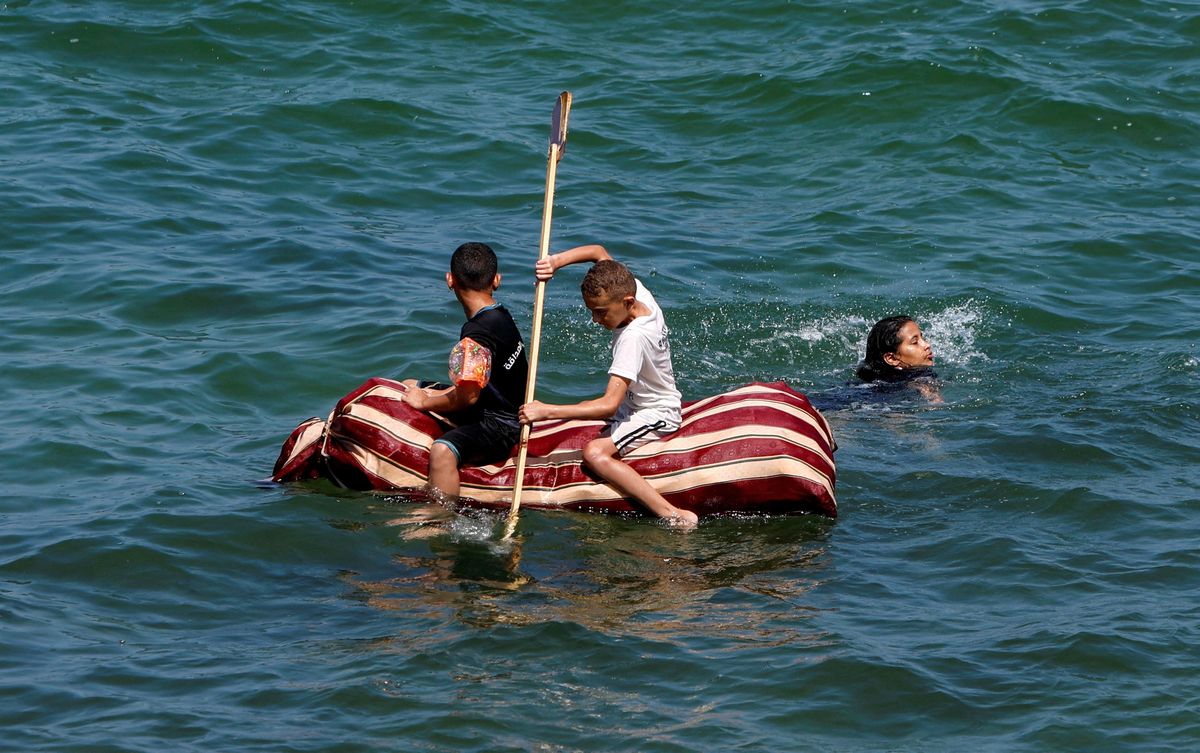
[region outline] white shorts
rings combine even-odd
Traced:
[[[622,457],[648,442],[668,436],[678,429],[663,419],[644,413],[635,413],[627,416],[618,415],[609,421],[608,425],[602,431],[600,435],[610,437],[615,444],[618,457]]]

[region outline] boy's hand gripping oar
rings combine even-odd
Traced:
[[[559,96],[553,111],[547,168],[538,260],[544,259],[549,255],[550,232],[557,164],[565,150],[571,94],[565,90]],[[538,280],[536,284],[530,349],[528,361],[528,376],[525,397],[526,404],[534,400],[545,292],[545,281]],[[509,539],[515,531],[521,499],[531,424],[522,425],[518,454],[512,501],[505,527],[503,538]]]

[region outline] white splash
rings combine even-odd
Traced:
[[[961,366],[975,360],[988,360],[987,355],[976,347],[977,332],[983,323],[983,315],[974,299],[965,302],[925,316],[923,322],[921,316],[915,315],[923,329],[926,339],[932,344],[936,360]]]

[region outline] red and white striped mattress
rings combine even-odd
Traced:
[[[648,443],[623,458],[674,505],[705,515],[732,513],[818,513],[836,517],[834,441],[828,424],[807,398],[781,382],[752,384],[683,405],[681,429],[666,438]],[[443,426],[428,414],[411,408],[403,401],[404,385],[391,379],[372,378],[340,400],[327,421],[315,417],[300,424],[285,442],[271,478],[279,482],[324,478],[346,488],[386,492],[418,489],[426,483],[430,444],[443,433]],[[603,421],[541,421],[531,431],[521,507],[621,513],[642,512],[638,506],[582,468],[582,447],[599,433]],[[487,508],[507,508],[511,500],[516,461],[516,450],[504,464],[461,468],[461,494],[466,505]]]

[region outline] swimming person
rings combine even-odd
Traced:
[[[888,317],[876,322],[867,336],[865,357],[856,368],[856,375],[864,382],[904,382],[920,376],[934,376],[932,369],[934,361],[932,347],[924,337],[919,326],[911,317],[901,315]]]

